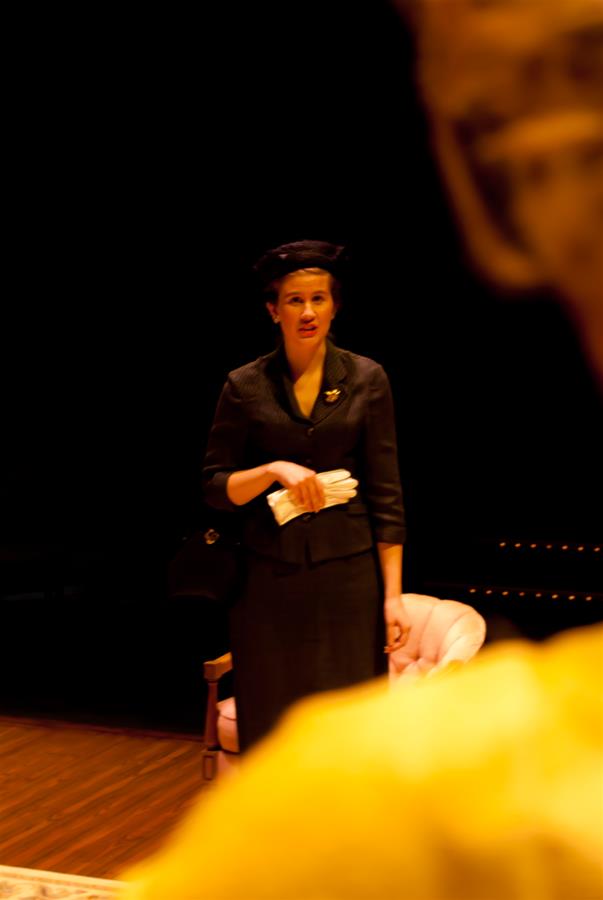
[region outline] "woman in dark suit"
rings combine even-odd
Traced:
[[[245,580],[230,612],[239,736],[242,751],[268,732],[286,707],[300,697],[318,691],[343,687],[378,675],[386,670],[386,654],[404,643],[407,623],[401,599],[402,549],[405,533],[392,399],[387,375],[375,361],[335,347],[328,334],[338,307],[342,248],[324,242],[302,241],[273,249],[255,267],[263,286],[268,312],[281,329],[282,343],[276,351],[230,373],[221,395],[209,438],[203,473],[206,500],[215,508],[237,511],[242,519],[246,564]],[[325,493],[318,473],[335,469],[347,469],[358,482],[357,494],[348,503],[325,507]],[[265,496],[280,485],[305,512],[280,527]]]

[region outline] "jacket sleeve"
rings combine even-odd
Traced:
[[[227,497],[226,484],[230,474],[245,467],[245,448],[247,440],[248,424],[244,409],[244,403],[229,377],[219,399],[209,437],[202,472],[203,495],[206,502],[215,508],[225,510],[234,510],[239,508]]]
[[[404,543],[406,536],[405,518],[399,474],[397,445],[393,399],[388,378],[382,367],[378,365],[375,369],[370,384],[364,434],[363,461],[363,478],[362,489],[368,508],[376,541],[397,544]]]

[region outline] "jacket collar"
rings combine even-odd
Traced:
[[[321,388],[310,417],[306,417],[300,410],[295,395],[287,359],[283,344],[267,357],[267,370],[277,390],[277,400],[290,411],[294,418],[305,422],[309,420],[315,423],[322,421],[341,404],[346,395],[345,383],[348,377],[348,369],[345,362],[345,353],[334,345],[331,340],[327,338],[327,344]]]

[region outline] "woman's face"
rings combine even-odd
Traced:
[[[296,270],[283,278],[281,282],[276,303],[268,303],[267,307],[271,315],[280,325],[286,348],[291,350],[315,347],[326,339],[336,310],[331,288],[331,275],[323,269]]]

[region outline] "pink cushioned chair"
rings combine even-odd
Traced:
[[[411,680],[423,674],[433,674],[454,663],[465,663],[473,657],[484,643],[486,632],[486,625],[482,616],[468,604],[452,600],[443,600],[426,595],[407,593],[402,596],[411,627],[407,640],[404,646],[390,655],[389,674],[392,682]]]
[[[469,605],[454,600],[441,600],[431,596],[406,593],[403,598],[410,624],[410,631],[405,646],[390,655],[389,676],[392,683],[409,682],[424,675],[432,675],[452,665],[466,663],[477,653],[485,640],[486,626],[483,617]],[[236,721],[236,708],[234,696],[218,702],[218,682],[223,675],[232,669],[231,653],[204,663],[204,676],[208,685],[208,694],[205,729],[205,746],[203,758],[203,776],[205,781],[212,781],[216,775],[234,769],[240,757]]]

